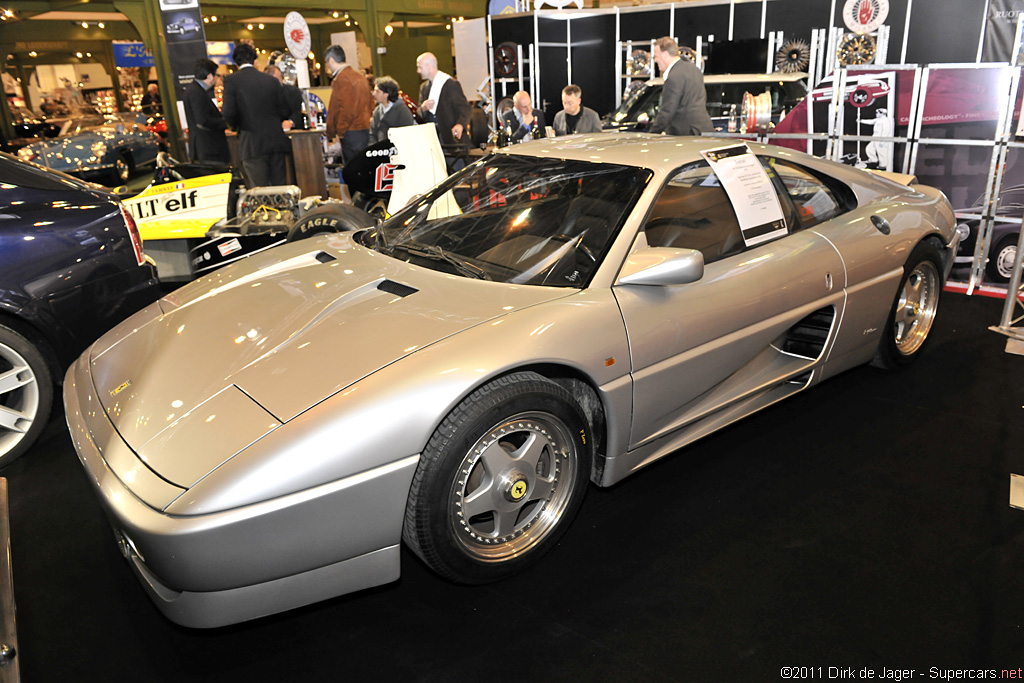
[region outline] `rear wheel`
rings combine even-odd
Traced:
[[[464,583],[483,583],[515,573],[540,557],[556,543],[580,507],[590,474],[593,441],[586,418],[568,391],[534,372],[520,372],[499,379],[476,390],[459,404],[437,429],[424,450],[410,490],[403,536],[406,542],[432,569],[449,579]]]
[[[126,183],[130,176],[132,167],[129,161],[123,156],[119,156],[115,161],[114,166],[111,171],[110,179],[112,186],[116,186]]]
[[[11,329],[0,325],[0,467],[5,466],[16,459],[32,445],[46,425],[51,409],[53,397],[53,384],[49,369],[42,355],[28,339]]]
[[[1017,251],[1018,235],[1013,234],[1004,236],[997,242],[990,255],[986,269],[986,274],[991,281],[1003,284],[1007,283],[1011,277]]]
[[[925,242],[916,246],[908,259],[896,298],[873,362],[878,367],[893,369],[909,364],[918,356],[927,341],[937,312],[942,286],[941,270],[942,264],[940,255],[932,244]]]

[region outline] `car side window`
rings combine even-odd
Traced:
[[[706,161],[685,166],[666,183],[650,212],[644,227],[648,244],[654,247],[686,248],[701,251],[707,264],[744,251],[744,246],[738,221],[729,198]]]
[[[796,208],[798,218],[801,228],[807,228],[835,217],[843,211],[842,205],[830,187],[804,169],[788,162],[773,158],[768,160],[768,166],[774,170]]]

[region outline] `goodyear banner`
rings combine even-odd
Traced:
[[[160,0],[162,30],[172,71],[174,75],[176,96],[179,101],[184,99],[185,89],[193,79],[194,66],[196,61],[207,57],[207,51],[202,16],[198,0]]]

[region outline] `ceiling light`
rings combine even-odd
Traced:
[[[76,56],[80,59],[83,57],[83,53],[81,52],[76,52]]]
[[[33,58],[37,57],[38,55],[38,53],[34,50],[29,52],[29,56]]]
[[[102,22],[100,22],[97,24],[98,28],[103,29],[105,28],[105,24]]]
[[[203,19],[204,23],[209,23],[209,21],[210,21],[208,17],[204,17]]]
[[[88,27],[88,23],[86,22],[82,22],[81,25],[83,28],[87,29]]]
[[[257,25],[260,30],[262,30],[266,27],[265,26],[263,23],[261,23]]]
[[[215,15],[211,16],[211,22],[216,22],[218,21],[218,17]]]
[[[253,30],[253,26],[252,24],[248,24],[247,27],[248,30]]]
[[[346,21],[345,24],[347,26],[351,26],[351,22],[350,21]]]
[[[337,19],[340,15],[339,16],[339,12],[335,11],[332,14],[333,18]]]
[[[385,32],[387,36],[391,36],[393,34],[394,28],[389,24],[385,26],[384,31]]]

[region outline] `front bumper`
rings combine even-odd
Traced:
[[[149,503],[185,491],[164,481],[146,467],[119,436],[100,405],[90,376],[88,351],[69,368],[63,388],[66,416],[75,448],[114,529],[118,544],[156,606],[173,622],[202,629],[240,622],[396,580],[399,575],[399,548],[406,496],[419,458],[415,455],[337,482],[241,508],[200,516],[171,516]]]

